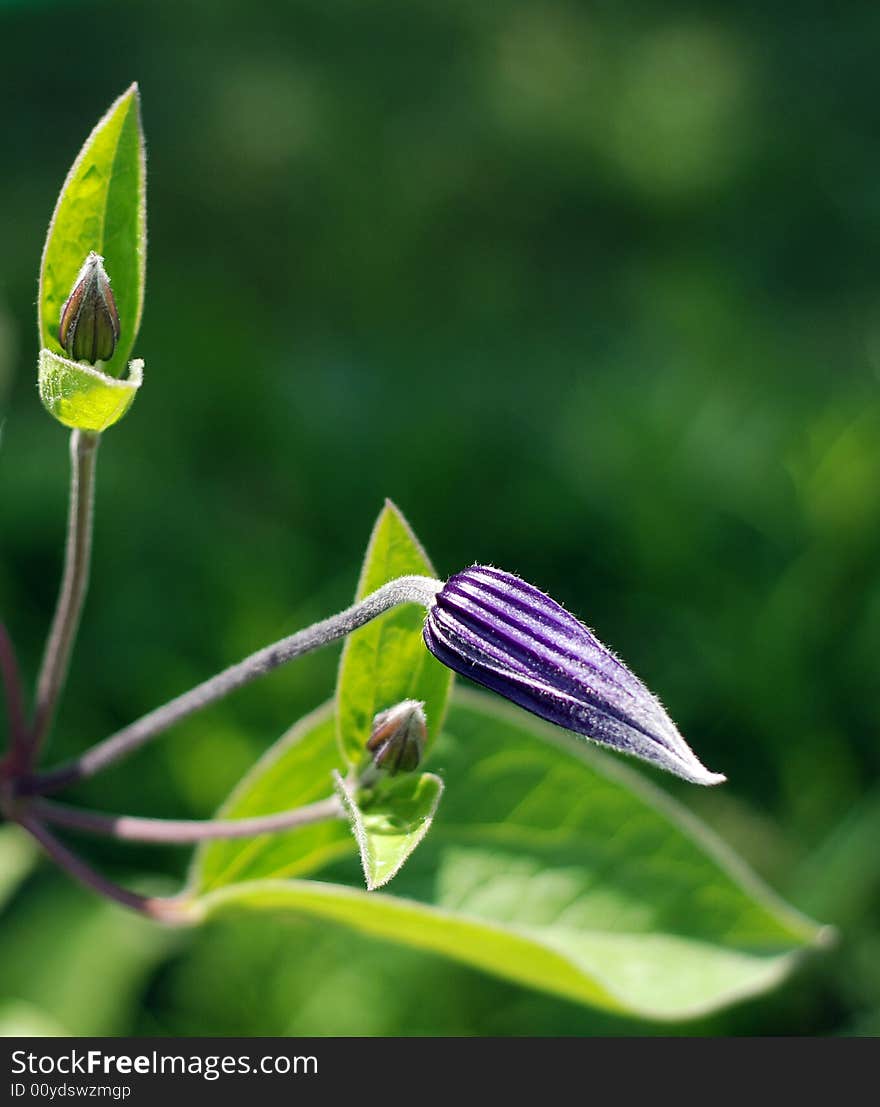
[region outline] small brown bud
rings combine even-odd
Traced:
[[[375,716],[371,735],[365,747],[372,756],[372,767],[386,771],[390,776],[400,772],[412,772],[418,767],[422,759],[427,737],[424,703],[411,700],[406,700]]]
[[[92,363],[109,360],[113,355],[120,333],[119,317],[107,274],[103,265],[103,258],[91,251],[82,267],[72,290],[61,311],[59,326],[59,342],[73,360]]]

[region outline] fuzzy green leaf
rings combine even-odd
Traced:
[[[42,402],[47,411],[65,426],[91,432],[100,433],[119,421],[129,409],[143,380],[143,361],[137,358],[130,363],[128,376],[124,379],[114,378],[89,365],[71,361],[44,348],[39,356],[39,391]]]
[[[424,645],[422,634],[425,612],[419,604],[407,604],[381,616],[349,636],[342,655],[337,686],[337,701],[340,749],[350,765],[360,765],[376,713],[407,699],[424,702],[428,734],[428,749],[441,728],[452,683],[452,673],[433,658]],[[406,575],[436,576],[436,572],[407,522],[395,505],[387,501],[374,526],[368,546],[356,594],[357,601],[391,580]]]
[[[429,830],[443,791],[443,781],[431,773],[411,774],[386,782],[371,791],[361,794],[337,772],[334,776],[337,791],[342,800],[358,845],[368,890],[374,890],[390,882],[423,839]]]
[[[120,333],[114,354],[102,367],[110,376],[119,377],[124,371],[138,331],[143,307],[146,257],[145,161],[137,85],[133,85],[117,99],[90,134],[64,182],[49,228],[42,258],[39,293],[39,327],[42,346],[59,355],[64,353],[57,336],[61,309],[89,252],[93,251],[102,256],[111,281],[120,321]]]

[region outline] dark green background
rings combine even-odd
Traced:
[[[67,168],[95,120],[132,79],[140,80],[147,142],[150,241],[146,309],[136,354],[146,359],[146,383],[130,415],[101,445],[93,587],[52,756],[72,753],[257,646],[344,605],[353,592],[364,541],[385,495],[401,505],[444,575],[477,560],[518,571],[584,617],[662,697],[703,761],[730,781],[709,793],[664,780],[798,906],[841,928],[841,942],[774,995],[677,1031],[743,1033],[877,1033],[880,1029],[880,806],[877,704],[880,627],[880,114],[877,95],[878,6],[679,4],[350,0],[6,3],[0,4],[3,135],[0,181],[0,604],[32,678],[56,592],[67,483],[65,433],[41,411],[35,389],[35,288],[45,227]],[[572,1033],[648,1031],[430,958],[290,919],[221,923],[154,949],[46,871],[29,881],[0,927],[0,992],[47,1011],[73,1033]],[[207,815],[259,751],[332,690],[335,653],[307,659],[185,726],[77,794],[97,807],[154,814]],[[116,874],[184,872],[184,857],[85,845]]]

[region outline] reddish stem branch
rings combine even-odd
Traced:
[[[27,765],[28,745],[28,730],[25,716],[23,690],[14,646],[5,625],[0,621],[0,673],[4,688],[7,715],[9,727],[10,751],[7,767],[8,774],[12,776],[25,770]]]
[[[168,898],[143,896],[128,890],[105,877],[62,843],[37,819],[23,812],[17,820],[40,844],[49,857],[67,874],[86,887],[104,897],[120,904],[156,921],[179,924],[186,921],[186,911],[183,903]]]
[[[299,827],[343,817],[343,810],[337,797],[333,796],[305,806],[267,815],[235,820],[172,820],[108,814],[75,808],[45,800],[33,800],[29,807],[40,819],[66,828],[123,840],[172,845],[187,845],[202,841],[251,837],[295,829]]]

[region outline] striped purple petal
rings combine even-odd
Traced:
[[[476,565],[451,577],[437,594],[428,611],[424,631],[425,645],[443,664],[551,722],[620,751],[648,761],[691,782],[707,785],[724,781],[723,775],[711,773],[699,762],[660,703],[639,680],[586,626],[544,593],[514,575],[493,568]]]

